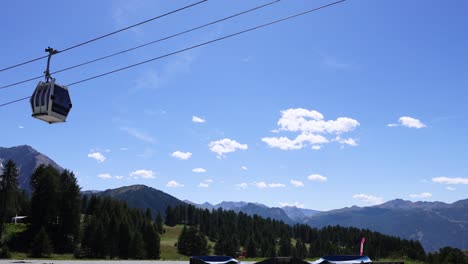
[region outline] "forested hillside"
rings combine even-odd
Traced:
[[[334,254],[357,254],[359,250],[359,241],[365,236],[367,240],[366,253],[373,258],[381,258],[395,256],[405,256],[409,258],[421,260],[425,259],[425,252],[419,242],[385,235],[375,232],[348,227],[328,226],[320,229],[312,228],[308,225],[298,224],[291,226],[283,222],[272,219],[265,219],[256,215],[250,216],[242,212],[238,213],[232,211],[199,209],[192,205],[181,205],[173,208],[169,206],[166,212],[166,225],[171,226],[178,224],[186,224],[190,226],[198,226],[201,233],[206,234],[211,240],[215,241],[215,254],[221,254],[234,255],[239,252],[241,247],[245,249],[248,257],[296,256],[300,258],[313,257]]]
[[[165,232],[163,221],[169,228],[178,224],[184,225],[175,247],[180,254],[187,255],[210,254],[253,257],[295,256],[301,258],[312,258],[333,254],[356,254],[359,250],[359,241],[366,236],[366,254],[375,259],[391,257],[427,260],[434,264],[441,260],[454,259],[463,260],[463,253],[459,250],[447,248],[427,256],[419,241],[406,240],[371,231],[349,227],[327,226],[319,229],[303,224],[289,225],[282,221],[219,208],[210,210],[184,204],[165,208],[165,219],[159,214],[153,215],[151,209],[143,210],[129,207],[124,201],[115,200],[108,196],[87,195],[81,196],[80,188],[73,173],[67,170],[60,171],[52,166],[41,165],[31,175],[31,194],[30,198],[18,188],[18,170],[14,162],[8,161],[0,177],[0,217],[0,256],[7,257],[11,251],[24,252],[31,257],[46,257],[53,253],[72,254],[77,258],[118,259],[158,259],[161,255],[161,234]],[[27,216],[17,228],[10,228],[17,226],[7,220],[19,213]]]
[[[158,259],[160,255],[160,242],[159,233],[162,229],[162,220],[161,216],[154,218],[149,210],[145,213],[141,210],[129,208],[125,202],[93,196],[81,198],[80,189],[73,173],[66,170],[61,172],[52,166],[40,165],[31,176],[31,196],[29,200],[18,188],[18,170],[14,162],[8,161],[1,176],[0,197],[0,203],[2,207],[0,211],[0,256],[8,257],[10,251],[26,252],[30,257],[46,257],[53,253],[73,253],[77,258],[88,257],[86,258]],[[23,219],[26,228],[17,233],[6,235],[6,222],[18,213],[27,217]]]

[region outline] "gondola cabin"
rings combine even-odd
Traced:
[[[33,117],[44,121],[49,123],[49,124],[61,122],[65,122],[68,115],[72,107],[72,105],[68,89],[66,86],[55,83],[55,79],[51,78],[51,80],[47,82],[39,82],[33,94],[30,99],[30,103],[32,108],[32,115]]]

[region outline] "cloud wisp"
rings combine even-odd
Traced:
[[[155,174],[152,170],[148,170],[140,169],[142,170],[137,170],[130,173],[130,177],[134,178],[135,179],[141,178],[146,179],[152,179],[156,178]]]
[[[92,152],[87,155],[87,157],[94,159],[99,163],[103,163],[106,159],[106,158],[102,153],[98,152]]]
[[[145,131],[136,128],[128,127],[120,127],[121,130],[126,132],[132,136],[140,140],[148,143],[152,143],[152,144],[156,143],[156,140],[150,135]]]
[[[97,178],[98,177],[102,179],[110,179],[112,178],[111,174],[107,173],[100,173],[102,174],[98,174]]]
[[[293,185],[295,187],[304,187],[304,183],[302,181],[296,180],[292,180],[290,181],[291,185]]]
[[[204,123],[207,121],[204,119],[196,116],[192,116],[192,122],[197,123]]]
[[[234,140],[228,138],[224,138],[224,139],[213,141],[209,143],[209,147],[212,152],[216,153],[218,158],[222,158],[225,157],[225,154],[234,152],[237,150],[245,150],[249,149],[247,144],[242,144]]]
[[[296,202],[292,203],[284,202],[279,202],[280,207],[292,207],[303,208],[301,209],[305,208],[305,205],[302,203]]]
[[[409,197],[414,198],[428,198],[432,197],[432,194],[428,192],[422,192],[424,193],[416,194],[410,194]]]
[[[196,168],[192,169],[192,172],[197,173],[205,173],[208,171],[206,169],[202,168]]]
[[[187,160],[191,158],[192,154],[191,152],[184,152],[180,151],[176,151],[172,153],[171,156],[178,159],[183,160]]]
[[[312,174],[307,177],[309,179],[307,180],[318,182],[325,182],[329,179],[328,178],[322,175],[318,174]]]
[[[257,188],[259,189],[276,188],[285,188],[286,186],[285,184],[281,183],[274,182],[268,183],[264,181],[259,181],[261,182],[254,182],[248,183],[244,182],[239,184],[236,184],[235,186],[241,189],[247,189],[249,185]]]
[[[437,177],[432,179],[432,181],[435,183],[446,184],[453,185],[464,184],[468,184],[468,178],[454,177]]]
[[[393,123],[386,125],[389,127],[395,127],[402,126],[410,128],[414,128],[418,129],[428,127],[418,119],[411,117],[405,116],[403,116],[399,118],[398,123]]]
[[[384,203],[384,202],[383,198],[371,195],[360,193],[362,194],[356,194],[352,196],[352,198],[360,201],[368,203],[374,205],[376,205]]]
[[[169,181],[166,185],[167,187],[172,188],[184,187],[184,185],[174,180]]]
[[[199,183],[198,187],[201,188],[209,188],[213,182],[213,180],[211,179],[205,179],[204,181]]]

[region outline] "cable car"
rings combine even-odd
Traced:
[[[48,122],[49,124],[61,122],[65,122],[68,115],[72,107],[72,105],[68,89],[65,85],[61,85],[55,82],[55,79],[51,77],[49,70],[50,62],[52,55],[56,54],[59,52],[49,47],[45,51],[49,53],[48,58],[46,71],[44,72],[45,76],[45,82],[40,81],[30,99],[30,102],[32,110],[32,117]]]
[[[49,124],[61,122],[65,122],[68,115],[72,107],[71,101],[67,87],[56,83],[54,78],[51,78],[50,81],[42,82],[41,80],[38,84],[33,94],[30,99],[30,103],[32,108],[32,117],[42,120],[49,123]]]

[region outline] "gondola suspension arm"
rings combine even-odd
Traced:
[[[44,71],[46,83],[48,83],[51,77],[49,69],[50,65],[50,63],[52,55],[57,54],[58,52],[58,51],[50,47],[49,47],[45,49],[46,50],[44,51],[49,53],[47,63],[47,67],[45,71]]]

